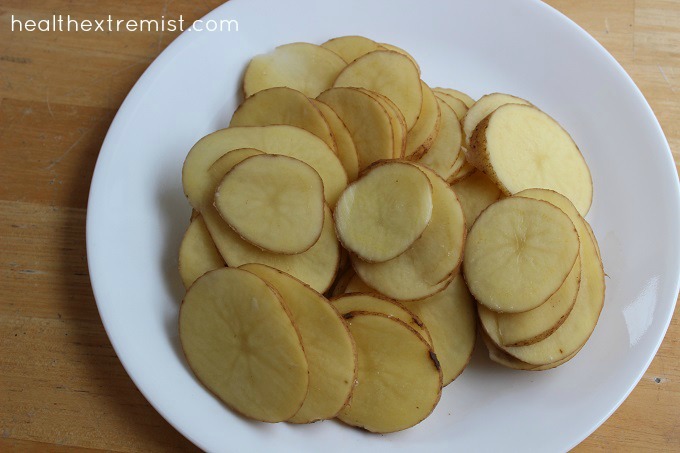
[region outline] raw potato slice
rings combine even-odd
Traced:
[[[466,367],[473,351],[476,339],[476,321],[475,302],[468,290],[460,273],[454,279],[445,290],[421,301],[409,302],[403,302],[404,306],[418,316],[424,324],[432,339],[432,345],[441,365],[444,387],[453,381]]]
[[[408,57],[411,61],[416,67],[419,73],[421,72],[419,65],[415,59],[407,52],[403,49],[394,45],[386,43],[381,43],[380,45],[384,47],[385,49],[397,52]]]
[[[382,263],[369,263],[352,256],[352,264],[356,272],[364,282],[381,293],[393,299],[402,300],[421,299],[432,295],[446,288],[448,281],[452,279],[460,265],[466,233],[466,228],[462,208],[456,196],[447,183],[430,170],[420,164],[411,164],[419,167],[429,178],[433,188],[432,195],[433,203],[432,218],[419,239],[405,252],[393,259]]]
[[[422,235],[432,216],[433,208],[432,186],[427,176],[415,166],[402,162],[389,161],[377,164],[345,190],[338,201],[334,214],[337,234],[344,247],[364,260],[372,262],[385,262],[403,253]]]
[[[418,161],[431,169],[438,175],[445,180],[453,174],[459,168],[454,165],[459,158],[462,140],[462,136],[460,124],[454,112],[447,104],[440,100],[438,100],[439,107],[441,112],[441,123],[440,130],[429,150]]]
[[[354,271],[351,266],[338,273],[339,275],[333,285],[332,290],[330,294],[331,297],[335,297],[344,294],[348,285],[355,275]],[[343,269],[341,265],[340,269]]]
[[[226,266],[225,262],[216,247],[210,235],[203,219],[200,214],[192,220],[183,237],[179,250],[179,272],[185,288],[189,288],[197,278],[209,271]]]
[[[359,276],[354,273],[354,270],[353,273],[344,289],[344,294],[359,293],[375,293],[375,290],[367,285],[366,283],[361,280]]]
[[[486,173],[508,195],[514,194],[528,188],[543,188],[557,191],[570,199],[581,215],[586,215],[592,202],[593,190],[590,171],[580,151],[568,133],[552,118],[534,107],[513,104],[500,107],[479,124],[471,140],[471,147],[468,154],[471,163]]]
[[[463,209],[468,227],[470,229],[481,212],[496,201],[501,197],[501,190],[482,172],[477,171],[465,179],[457,182],[452,186],[459,199]]]
[[[313,168],[299,160],[287,156],[262,154],[245,159],[230,170],[224,177],[215,191],[215,206],[222,217],[243,239],[267,251],[285,254],[295,254],[304,252],[314,245],[321,234],[324,218],[323,184],[318,174]]]
[[[350,331],[356,343],[358,355],[358,379],[350,402],[337,416],[344,423],[378,433],[396,432],[416,425],[430,414],[440,399],[442,384],[442,375],[436,355],[428,344],[417,332],[401,321],[381,314],[361,312],[354,312],[347,315]]]
[[[403,157],[405,150],[406,142],[406,138],[408,131],[403,114],[391,100],[383,95],[366,89],[361,88],[359,89],[374,97],[384,107],[390,117],[393,133],[393,142],[395,147],[393,151],[393,158],[397,159]]]
[[[285,305],[278,294],[260,278],[241,269],[223,268],[204,274],[190,287],[180,307],[179,320],[179,336],[187,362],[200,382],[233,410],[247,417],[266,422],[280,422],[288,419],[298,412],[308,392],[308,365],[298,332]]]
[[[470,107],[463,121],[463,132],[466,140],[466,144],[469,145],[473,132],[479,123],[499,107],[508,104],[532,105],[528,101],[511,95],[500,93],[493,93],[484,96],[477,101],[474,105]]]
[[[417,69],[408,57],[394,51],[378,50],[360,57],[348,65],[338,76],[334,83],[334,87],[355,87],[364,88],[381,94],[393,101],[404,116],[409,131],[415,124],[422,106],[422,92],[420,82],[420,76]]]
[[[309,391],[301,408],[289,421],[293,423],[309,423],[319,420],[333,418],[348,401],[356,378],[357,368],[355,345],[347,326],[340,316],[327,299],[298,280],[273,268],[258,264],[246,264],[240,268],[260,277],[277,291],[289,308],[292,320],[298,329],[309,367]]]
[[[329,125],[321,113],[307,96],[301,92],[287,87],[276,87],[260,91],[245,100],[234,113],[229,127],[243,126],[291,125],[308,131],[320,138],[333,150],[337,152],[335,141]]]
[[[468,109],[465,103],[461,100],[446,93],[440,92],[436,92],[435,95],[436,97],[447,104],[455,113],[458,120],[462,121],[467,113]]]
[[[249,64],[244,75],[243,90],[246,98],[260,91],[270,88],[283,86],[298,90],[307,96],[313,98],[325,90],[331,87],[338,74],[346,67],[346,62],[334,52],[317,45],[306,43],[293,43],[277,47],[273,52],[254,57]]]
[[[478,171],[477,168],[470,164],[465,157],[463,164],[455,174],[448,180],[447,180],[450,184],[454,184],[465,179]],[[464,146],[462,149],[465,150]]]
[[[544,365],[539,366],[531,365],[521,361],[510,355],[498,347],[483,330],[482,332],[482,338],[489,352],[489,357],[492,361],[509,368],[518,370],[533,371],[542,371],[555,368],[571,360],[580,350],[579,350],[559,361]]]
[[[475,100],[465,93],[458,90],[447,88],[438,87],[433,90],[437,92],[443,93],[456,98],[460,100],[465,104],[467,108],[473,107]]]
[[[336,143],[337,153],[339,159],[347,173],[349,182],[351,182],[357,179],[359,170],[359,165],[357,153],[351,134],[344,123],[333,110],[328,105],[311,98],[312,103],[316,106],[323,116],[328,124],[331,130]]]
[[[493,311],[511,313],[528,311],[545,303],[552,294],[559,289],[572,269],[579,253],[579,236],[569,216],[552,204],[542,201],[519,197],[514,197],[499,201],[490,206],[477,218],[468,235],[463,268],[467,285],[477,301]]]
[[[393,157],[395,146],[391,117],[381,103],[364,91],[354,88],[333,88],[321,94],[317,99],[330,106],[344,123],[349,131],[356,148],[360,171],[379,160],[388,159]]]
[[[322,44],[323,47],[332,51],[341,57],[347,63],[351,63],[356,59],[368,53],[378,50],[385,50],[384,46],[362,36],[345,36],[334,38]]]
[[[217,185],[223,178],[233,167],[250,157],[266,154],[261,151],[251,148],[241,148],[229,152],[221,157],[210,166],[208,170],[208,177],[214,182],[215,180]]]
[[[421,80],[421,85],[423,93],[423,100],[420,114],[416,123],[412,129],[407,134],[404,156],[408,158],[417,159],[421,157],[431,146],[440,130],[440,121],[441,113],[437,99],[431,89]]]
[[[562,325],[574,306],[580,285],[581,277],[581,261],[577,258],[572,270],[563,284],[545,303],[534,309],[521,313],[496,313],[480,305],[479,314],[482,324],[497,331],[500,344],[506,346],[521,346],[535,343],[546,338]]]
[[[356,293],[354,294],[347,294],[336,297],[331,302],[338,312],[343,316],[353,312],[362,311],[374,313],[380,313],[401,320],[412,328],[428,342],[432,346],[432,339],[428,331],[425,327],[421,319],[403,305],[396,301],[374,294],[364,294]]]

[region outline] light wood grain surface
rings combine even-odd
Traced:
[[[24,19],[66,14],[81,18],[102,18],[107,14],[127,18],[183,17],[190,22],[222,3],[218,0],[101,0],[1,0],[0,5],[0,451],[76,451],[94,449],[121,451],[192,451],[196,448],[179,434],[143,398],[124,371],[109,342],[99,318],[88,277],[85,243],[86,200],[92,173],[102,141],[116,111],[133,84],[152,61],[178,34],[169,32],[99,33],[10,33],[10,15]],[[680,0],[552,0],[548,2],[587,30],[611,52],[635,80],[656,113],[670,143],[677,166],[680,158]],[[677,312],[660,350],[638,386],[610,419],[576,449],[582,451],[680,451],[680,323]]]

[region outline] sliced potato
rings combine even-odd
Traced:
[[[438,99],[446,103],[455,113],[458,120],[462,121],[467,113],[468,108],[464,102],[458,98],[452,96],[444,92],[436,92],[435,95]]]
[[[217,187],[215,194],[215,207],[225,221],[244,239],[250,243],[270,252],[286,254],[295,254],[304,252],[317,242],[323,228],[324,212],[323,184],[317,172],[310,166],[299,160],[287,156],[262,154],[245,159],[228,171]]]
[[[464,262],[465,279],[471,292],[481,304],[493,311],[508,313],[524,312],[537,307],[546,302],[553,293],[559,289],[572,269],[579,253],[579,236],[569,216],[553,205],[544,201],[518,197],[512,197],[494,203],[479,216],[468,234]]]
[[[419,164],[415,164],[428,176],[432,185],[433,210],[430,222],[419,239],[405,252],[393,259],[382,263],[369,263],[352,256],[352,264],[359,277],[370,286],[388,297],[399,300],[421,299],[432,295],[444,289],[457,271],[461,261],[466,232],[465,222],[462,208],[455,194],[444,180],[437,176],[434,172]]]
[[[337,153],[336,144],[330,126],[320,111],[306,95],[299,91],[286,87],[275,87],[260,91],[249,97],[237,108],[232,117],[229,127],[243,126],[291,125],[308,131],[321,139],[333,150]]]
[[[445,180],[453,174],[458,168],[455,164],[462,156],[461,152],[462,134],[459,122],[454,112],[447,104],[440,100],[438,100],[439,107],[441,112],[441,123],[440,130],[435,139],[432,145],[418,161],[431,169],[439,176]]]
[[[380,313],[401,320],[412,328],[426,340],[432,346],[432,339],[427,329],[420,318],[400,303],[376,294],[355,293],[341,295],[332,299],[331,302],[338,312],[343,316],[353,312],[362,311],[374,313]]]
[[[422,235],[432,216],[433,208],[432,186],[427,176],[415,166],[399,161],[379,162],[345,190],[338,201],[334,215],[337,234],[344,247],[362,259],[371,262],[384,262],[396,257],[404,252]]]
[[[438,87],[433,89],[435,92],[439,92],[456,98],[460,100],[465,104],[467,108],[473,107],[475,100],[465,93],[455,89]]]
[[[415,124],[422,107],[422,92],[418,70],[407,56],[393,51],[379,50],[362,56],[350,63],[338,76],[334,83],[334,87],[353,87],[364,88],[381,94],[393,101],[404,116],[409,131]]]
[[[463,370],[467,366],[474,348],[476,339],[476,317],[475,302],[468,290],[460,273],[453,280],[444,290],[432,296],[420,301],[404,301],[403,305],[417,315],[424,324],[432,339],[432,345],[441,365],[443,377],[443,385],[447,385],[455,379]]]
[[[317,99],[330,106],[344,123],[349,131],[357,151],[360,171],[379,160],[388,159],[393,157],[395,146],[391,117],[381,103],[365,91],[355,88],[333,88],[321,94]]]
[[[179,272],[185,288],[189,288],[197,278],[209,271],[226,266],[225,262],[216,247],[210,235],[202,217],[198,214],[191,222],[184,235],[179,250]]]
[[[383,95],[363,88],[359,89],[363,91],[375,98],[385,109],[390,117],[393,133],[393,138],[394,148],[392,157],[396,159],[403,157],[405,150],[406,142],[406,138],[408,131],[404,117],[400,110],[397,107],[390,99]]]
[[[277,291],[290,310],[291,317],[299,332],[309,367],[309,390],[305,400],[298,412],[287,421],[295,423],[309,423],[319,420],[333,418],[348,401],[356,378],[357,367],[355,346],[346,324],[327,299],[298,280],[278,270],[259,264],[246,264],[240,268],[260,277]]]
[[[465,179],[466,178],[478,171],[477,168],[470,164],[466,157],[465,157],[464,161],[459,169],[447,180],[450,184],[454,184]],[[461,150],[466,150],[463,146]],[[464,151],[465,156],[468,155]]]
[[[349,279],[347,284],[344,288],[344,294],[359,293],[375,293],[376,291],[365,283],[360,278],[352,269],[352,275]]]
[[[235,411],[247,417],[268,422],[280,422],[288,419],[298,412],[308,392],[308,364],[299,334],[281,297],[259,277],[239,269],[223,268],[209,272],[198,279],[189,289],[180,307],[179,320],[179,336],[187,362],[201,383]]]
[[[583,216],[587,213],[592,202],[593,190],[590,171],[580,151],[568,133],[551,117],[532,106],[509,104],[498,108],[478,125],[471,140],[468,157],[472,164],[486,173],[508,195],[516,193],[528,188],[541,188],[554,190],[568,197]]]
[[[492,361],[509,368],[518,370],[535,371],[543,371],[558,367],[572,359],[580,350],[580,349],[561,360],[549,364],[537,366],[525,363],[508,354],[495,344],[483,330],[482,332],[482,337],[489,352],[489,357]]]
[[[471,175],[457,182],[452,186],[459,199],[463,209],[468,227],[471,227],[481,212],[496,201],[501,197],[501,190],[482,172],[477,171]]]
[[[474,105],[470,106],[468,111],[463,121],[463,130],[467,146],[469,145],[473,132],[479,123],[487,117],[491,113],[501,106],[509,104],[532,105],[528,101],[511,95],[500,93],[494,93],[483,96]]]
[[[337,37],[325,42],[321,46],[334,52],[344,59],[345,62],[349,63],[366,54],[378,50],[385,50],[384,46],[370,39],[360,36],[345,36],[341,37]]]
[[[270,53],[259,55],[253,58],[246,69],[243,82],[243,91],[246,98],[262,90],[275,87],[288,87],[299,91],[312,98],[331,87],[338,74],[346,67],[346,62],[334,52],[323,47],[312,44],[299,42],[280,46]]]
[[[311,98],[312,102],[322,114],[330,128],[336,144],[338,158],[342,164],[348,176],[349,183],[357,179],[359,170],[359,165],[357,151],[351,135],[345,124],[339,117],[332,108],[320,101]]]
[[[416,67],[419,73],[421,72],[419,65],[415,59],[415,58],[403,49],[394,45],[386,43],[381,43],[380,45],[386,49],[392,51],[394,51],[403,55],[409,58]]]
[[[350,403],[339,413],[338,418],[345,423],[378,433],[385,433],[399,431],[415,425],[427,417],[441,398],[442,376],[439,363],[434,352],[428,344],[417,332],[401,321],[381,314],[362,312],[354,312],[347,315],[350,331],[357,345],[358,359],[358,379]]]
[[[423,100],[420,114],[416,123],[412,129],[407,133],[404,156],[413,159],[418,159],[429,150],[438,134],[440,130],[440,123],[441,113],[437,99],[431,89],[421,79],[421,85],[423,93]]]
[[[351,266],[343,268],[341,265],[340,269],[341,269],[332,287],[330,295],[332,297],[336,297],[345,293],[348,285],[355,275],[355,273]]]

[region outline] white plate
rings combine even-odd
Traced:
[[[154,62],[131,91],[110,128],[97,163],[88,204],[87,243],[90,273],[99,310],[112,344],[132,379],[150,402],[171,424],[201,448],[212,451],[332,451],[373,452],[382,450],[421,451],[566,450],[583,440],[619,406],[641,377],[656,352],[669,323],[678,292],[680,207],[677,175],[668,145],[649,105],[624,70],[593,38],[564,16],[539,1],[515,0],[453,1],[365,0],[232,0],[206,17],[238,19],[241,30],[235,33],[185,32]],[[321,43],[331,37],[357,33],[407,48],[422,66],[424,80],[432,86],[451,86],[477,97],[493,91],[508,92],[529,99],[561,122],[579,144],[591,169],[595,188],[594,204],[588,217],[600,242],[607,278],[606,305],[591,340],[575,359],[556,370],[538,373],[511,371],[490,363],[480,344],[467,371],[448,387],[433,414],[417,427],[389,436],[372,435],[329,421],[306,426],[257,424],[237,417],[197,383],[181,356],[176,327],[178,307],[183,291],[176,269],[177,248],[191,213],[180,184],[180,170],[187,151],[201,136],[226,126],[239,98],[239,82],[248,58],[284,43],[299,41]]]

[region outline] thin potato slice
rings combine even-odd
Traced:
[[[409,131],[415,124],[422,107],[422,92],[418,70],[407,56],[393,51],[378,50],[358,58],[348,65],[338,76],[334,83],[334,87],[353,87],[364,88],[381,94],[393,101],[404,116]]]
[[[432,346],[432,339],[427,329],[420,318],[400,303],[376,294],[355,293],[341,295],[332,299],[331,302],[335,308],[343,316],[353,312],[362,311],[374,313],[380,313],[401,320],[412,328],[426,340]]]
[[[441,112],[441,123],[440,130],[429,150],[418,161],[431,169],[439,176],[445,180],[453,174],[457,169],[455,165],[461,155],[460,152],[462,140],[462,134],[459,122],[454,112],[447,104],[440,100],[438,100],[439,107]]]
[[[356,148],[360,171],[379,160],[393,158],[395,146],[391,117],[379,101],[366,92],[355,88],[333,88],[321,94],[317,99],[331,107],[346,126],[349,131]]]
[[[412,129],[407,133],[404,157],[414,159],[418,159],[429,150],[438,134],[440,130],[440,121],[441,113],[437,99],[431,89],[421,79],[421,85],[423,93],[423,100],[420,114],[416,123]]]
[[[270,252],[286,254],[295,254],[304,252],[314,245],[321,235],[324,219],[324,207],[323,184],[318,174],[313,168],[301,161],[287,156],[263,154],[247,158],[232,168],[219,183],[215,193],[215,206],[222,217],[241,237],[252,244]]]
[[[385,262],[403,253],[422,235],[432,216],[433,207],[432,186],[427,176],[416,167],[407,163],[395,161],[380,162],[345,190],[338,201],[334,215],[337,234],[344,247],[362,259],[371,262]]]
[[[441,365],[444,387],[452,382],[464,369],[467,365],[474,349],[476,338],[476,317],[475,302],[468,290],[460,273],[444,290],[421,301],[404,301],[403,305],[419,317],[424,324],[432,339],[432,345]]]
[[[216,247],[210,235],[202,217],[198,214],[191,222],[184,235],[179,250],[179,271],[184,287],[189,288],[197,278],[209,271],[226,266],[225,262]]]
[[[421,72],[420,67],[415,58],[403,49],[394,45],[386,43],[381,43],[380,45],[386,49],[392,51],[394,51],[403,55],[409,58],[411,61],[416,67],[419,73]]]
[[[434,89],[435,92],[439,92],[456,98],[460,100],[465,104],[467,108],[473,107],[475,100],[465,93],[455,89],[438,87]]]
[[[299,334],[281,297],[259,277],[240,269],[222,268],[203,275],[190,287],[180,307],[179,320],[179,336],[187,362],[200,382],[232,409],[247,417],[266,422],[280,422],[288,419],[298,412],[308,392],[308,364]]]
[[[463,121],[463,130],[466,141],[466,145],[469,145],[473,132],[479,123],[499,107],[508,104],[532,105],[528,101],[511,95],[500,93],[494,93],[483,96],[474,105],[470,106],[468,111]]]
[[[458,98],[452,96],[444,92],[436,92],[435,95],[438,99],[446,103],[455,113],[458,120],[462,121],[467,113],[468,108],[464,102]]]
[[[470,164],[466,156],[462,165],[454,175],[447,180],[450,184],[454,184],[465,179],[478,171],[477,168]],[[465,150],[464,146],[461,150]],[[468,153],[463,153],[466,155]]]
[[[362,56],[368,53],[378,50],[385,50],[384,46],[362,36],[345,36],[334,38],[322,44],[321,46],[332,51],[341,57],[346,63],[350,63]]]
[[[465,279],[471,292],[481,304],[493,311],[511,313],[528,311],[546,302],[553,293],[559,289],[572,269],[579,253],[579,236],[569,216],[552,204],[542,201],[519,197],[514,197],[499,201],[490,206],[479,216],[468,234],[464,262]]]
[[[308,97],[301,92],[287,87],[275,87],[260,91],[249,97],[237,108],[232,117],[229,127],[245,126],[291,125],[308,131],[321,139],[333,150],[337,153],[336,144],[330,126],[322,114]]]
[[[555,368],[571,360],[580,350],[580,349],[561,360],[555,362],[540,366],[528,364],[519,360],[505,352],[490,339],[486,332],[482,331],[482,338],[489,352],[489,357],[492,361],[511,369],[530,371],[542,371]]]
[[[309,391],[301,408],[289,421],[293,423],[307,423],[335,417],[349,399],[357,374],[356,348],[347,326],[333,306],[323,296],[289,275],[270,267],[258,264],[246,264],[240,268],[260,277],[277,291],[289,308],[292,320],[298,329],[309,367]]]
[[[412,164],[419,167],[428,177],[432,185],[433,210],[430,222],[419,239],[405,252],[393,259],[382,263],[368,263],[352,255],[352,264],[356,272],[364,282],[381,293],[393,299],[404,300],[422,299],[445,289],[459,267],[462,257],[463,246],[465,242],[466,228],[462,208],[455,194],[444,180],[437,176],[434,172],[419,164]]]
[[[244,75],[243,86],[243,91],[246,98],[262,90],[275,87],[288,87],[299,91],[312,98],[331,87],[338,74],[346,67],[346,62],[334,52],[323,47],[307,43],[293,43],[278,47],[272,52],[254,57],[249,64]]]
[[[452,186],[458,197],[462,206],[465,216],[468,228],[472,226],[481,212],[496,201],[501,197],[501,190],[482,172],[477,171],[465,179],[457,182]]]
[[[344,289],[344,294],[359,293],[375,293],[376,291],[361,280],[361,278],[352,270],[353,275],[349,279],[347,284]]]
[[[351,266],[344,268],[341,265],[340,269],[342,269],[335,281],[332,287],[330,295],[332,297],[336,297],[345,293],[348,285],[355,275],[355,273]]]
[[[359,165],[357,151],[351,135],[345,124],[333,110],[327,105],[315,99],[311,99],[312,102],[322,114],[330,128],[336,144],[338,158],[342,164],[348,176],[348,181],[351,182],[357,179],[359,170]]]
[[[568,197],[583,216],[587,213],[592,202],[593,190],[590,171],[580,151],[568,133],[553,119],[543,112],[532,106],[509,104],[498,108],[478,125],[471,140],[468,157],[472,164],[483,171],[508,195],[514,194],[528,188],[541,188],[554,190]]]
[[[395,147],[393,151],[393,158],[397,159],[403,157],[405,150],[406,142],[406,138],[408,131],[404,117],[400,110],[397,107],[390,99],[383,95],[366,89],[360,88],[363,91],[375,98],[385,109],[390,117],[393,133],[393,142]]]
[[[218,159],[208,168],[208,177],[211,181],[219,183],[226,173],[230,171],[235,166],[250,157],[261,155],[266,155],[263,152],[252,148],[241,148],[229,152]]]
[[[357,345],[358,359],[358,379],[350,402],[337,416],[344,423],[378,433],[386,433],[398,431],[414,426],[430,414],[440,399],[442,384],[442,376],[439,363],[434,352],[425,340],[414,330],[402,321],[380,314],[361,312],[354,312],[347,315],[350,331]]]

